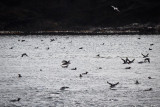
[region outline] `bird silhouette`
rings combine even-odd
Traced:
[[[150,58],[145,58],[144,61],[145,63],[146,61],[150,63]]]
[[[125,60],[129,58],[123,59],[121,58],[121,59],[123,62],[123,64],[128,64],[128,61],[127,63],[128,60]]]
[[[10,102],[17,102],[21,100],[21,98],[17,98],[17,99],[10,100]]]
[[[131,69],[131,67],[127,67],[124,69]]]
[[[65,87],[61,87],[60,90],[64,90],[70,87],[63,86]]]
[[[55,39],[50,39],[50,42],[55,41]]]
[[[18,74],[18,77],[22,77],[22,75],[20,74]]]
[[[141,53],[141,54],[143,57],[144,58],[148,57],[149,56],[149,52],[147,55],[145,55]]]
[[[25,53],[24,53],[20,56],[22,57],[27,56],[27,57],[29,56]]]
[[[131,60],[131,62],[128,58],[128,64],[129,64],[133,63],[135,59]]]
[[[114,6],[111,6],[115,11],[120,12],[118,8]]]
[[[83,77],[81,73],[79,76],[80,78]]]
[[[140,84],[138,80],[136,80],[135,84]]]
[[[153,46],[155,44],[150,44],[150,46]]]
[[[152,91],[154,89],[150,88],[148,89],[143,90],[145,91]]]
[[[88,72],[87,72],[83,73],[81,74],[84,75],[88,74]]]
[[[112,88],[119,84],[119,82],[118,82],[114,84],[107,81],[107,82],[110,86],[110,88]]]
[[[62,65],[66,65],[70,64],[70,59],[69,61],[63,60],[62,63]]]
[[[77,70],[76,66],[75,68],[70,69],[72,70]]]

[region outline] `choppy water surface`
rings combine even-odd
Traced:
[[[130,36],[124,35],[114,36],[1,36],[0,39],[0,107],[6,106],[15,107],[13,106],[45,107],[49,106],[58,107],[106,107],[110,106],[127,107],[152,107],[160,107],[160,43],[160,35],[134,35]],[[151,63],[138,64],[138,62],[143,60],[141,53],[145,54],[149,53],[149,56]],[[128,57],[130,59],[135,59],[134,63],[130,64],[123,64],[122,58]],[[66,68],[62,68],[61,65],[62,60],[70,60],[71,64]],[[120,82],[115,88],[111,89],[107,81],[113,83]],[[21,97],[21,101],[11,102],[10,100],[16,99]],[[79,75],[85,72],[89,72],[80,79]],[[70,87],[64,91],[59,89],[64,86]],[[28,56],[20,57],[25,52]],[[134,84],[137,79],[141,84]],[[70,70],[76,66],[78,70]],[[17,77],[19,73],[23,76],[21,78]],[[150,91],[143,91],[150,88],[153,89]],[[55,39],[55,41],[50,42],[50,39]],[[95,56],[100,53],[100,58]],[[125,67],[131,67],[131,69],[125,69]],[[153,79],[147,79],[150,75]],[[83,47],[82,50],[78,48]],[[150,47],[153,50],[149,50]],[[100,66],[103,69],[99,69]],[[150,44],[155,44],[151,46]]]

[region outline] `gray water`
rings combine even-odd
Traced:
[[[0,36],[0,107],[8,106],[13,107],[21,106],[24,107],[91,107],[110,107],[114,106],[121,107],[160,107],[160,42],[160,35],[115,35],[109,36],[103,35],[105,36]],[[152,63],[147,63],[139,64],[138,62],[144,59],[141,53],[145,54],[149,53],[149,57]],[[135,59],[134,63],[130,64],[123,64],[122,58],[126,57],[130,59]],[[71,64],[66,68],[61,68],[62,60],[70,60]],[[107,81],[113,83],[120,82],[115,88],[111,89]],[[21,101],[11,102],[10,100],[16,99],[21,97]],[[79,75],[88,71],[88,74],[80,78]],[[59,89],[64,86],[70,87],[64,91]],[[20,57],[25,52],[28,56]],[[137,79],[141,84],[134,84]],[[17,77],[19,73],[23,76],[21,78]],[[143,91],[150,88],[153,89],[150,91]],[[70,70],[76,66],[77,70]],[[50,42],[50,39],[55,39],[55,41]],[[125,67],[131,67],[131,69],[125,69]],[[147,79],[150,75],[153,79]],[[100,53],[100,57],[95,56]],[[149,45],[153,43],[153,47]],[[98,68],[102,66],[102,70]],[[83,50],[78,48],[83,47]],[[23,42],[20,40],[26,40]],[[150,47],[153,50],[149,50]]]

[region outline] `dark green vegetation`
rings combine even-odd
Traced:
[[[88,29],[91,27],[103,27],[101,28],[108,27],[119,27],[131,25],[134,23],[137,23],[141,25],[152,27],[159,29],[158,24],[159,26],[160,18],[160,1],[156,0],[1,0],[0,3],[0,31],[9,30],[34,31],[44,30],[42,31],[50,30],[76,30]],[[111,6],[111,5],[115,6],[119,8],[120,12],[115,11]],[[132,28],[132,26],[129,27]]]

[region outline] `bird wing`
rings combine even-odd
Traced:
[[[112,85],[112,84],[107,81],[108,84],[111,85]]]

